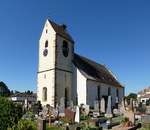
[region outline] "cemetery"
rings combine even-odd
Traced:
[[[67,107],[65,107],[65,100],[63,97],[60,99],[60,103],[55,108],[49,105],[44,106],[43,108],[33,116],[37,117],[32,120],[36,123],[37,130],[109,130],[107,129],[114,130],[149,130],[150,122],[150,113],[149,115],[150,108],[149,106],[145,106],[137,101],[136,101],[131,98],[130,100],[125,98],[118,104],[117,104],[115,108],[112,108],[111,101],[111,95],[110,97],[109,95],[107,104],[106,104],[104,99],[103,98],[99,101],[94,101],[94,108],[90,108],[90,106],[88,105],[82,104],[79,106],[75,106],[71,100],[70,104],[69,102]],[[28,119],[26,120],[30,120],[32,118]],[[105,105],[107,106],[105,109]]]
[[[22,108],[22,113],[20,107],[16,108],[18,112],[18,119],[19,119],[16,125],[11,128],[8,129],[11,130],[150,130],[150,104],[148,103],[139,102],[136,97],[134,97],[129,95],[125,97],[124,97],[121,102],[116,102],[116,103],[115,107],[112,107],[112,103],[111,96],[108,96],[108,98],[107,103],[103,97],[99,100],[95,100],[94,103],[94,107],[89,107],[91,106],[86,104],[82,104],[79,106],[74,104],[73,101],[67,102],[67,107],[65,102],[66,102],[64,97],[62,97],[56,107],[51,106],[48,104],[44,106],[41,105],[40,101],[31,103],[30,105],[30,101],[26,100],[24,102],[21,106]],[[2,102],[6,101],[12,103],[13,102],[2,98],[1,101]],[[12,104],[17,105],[15,101],[14,103]]]

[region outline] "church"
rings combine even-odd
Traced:
[[[74,52],[74,47],[75,43],[73,39],[69,33],[68,33],[66,25],[60,25],[48,19],[47,19],[42,32],[39,42],[39,59],[37,77],[37,100],[40,101],[43,106],[48,104],[54,107],[60,103],[60,99],[64,97],[65,106],[67,107],[71,101],[76,105],[85,104],[90,105],[90,107],[93,107],[95,101],[100,101],[101,98],[104,98],[107,103],[108,96],[111,96],[112,100],[112,106],[115,106],[115,103],[121,101],[124,96],[124,87],[117,79],[111,71],[104,65],[95,62]]]

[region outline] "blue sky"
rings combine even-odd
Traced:
[[[38,62],[38,43],[42,30],[44,24],[47,17],[60,24],[65,23],[68,27],[68,29],[75,41],[75,51],[80,54],[103,64],[106,64],[118,78],[120,82],[126,86],[126,93],[132,92],[136,92],[142,89],[142,88],[150,85],[150,19],[150,1],[146,0],[107,0],[41,0],[1,0],[0,3],[0,80],[5,82],[9,87],[10,89],[22,91],[28,90],[28,89],[36,91],[36,82]]]

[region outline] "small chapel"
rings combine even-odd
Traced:
[[[112,72],[105,65],[97,63],[94,61],[80,55],[74,52],[74,47],[75,43],[73,39],[67,30],[67,25],[60,25],[48,19],[47,19],[42,32],[39,42],[39,59],[37,77],[37,100],[40,101],[43,106],[48,104],[54,107],[60,103],[60,99],[64,97],[66,108],[71,100],[75,105],[79,105],[83,104],[90,105],[90,107],[93,107],[95,101],[99,101],[103,97],[107,103],[108,96],[111,96],[112,102],[112,106],[121,101],[124,96],[124,86],[120,83]]]

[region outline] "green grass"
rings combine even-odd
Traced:
[[[46,130],[65,130],[62,128],[57,127],[53,126],[49,126],[51,127],[47,126]]]
[[[124,118],[121,116],[116,117],[112,118],[112,122],[122,122],[120,121]]]

